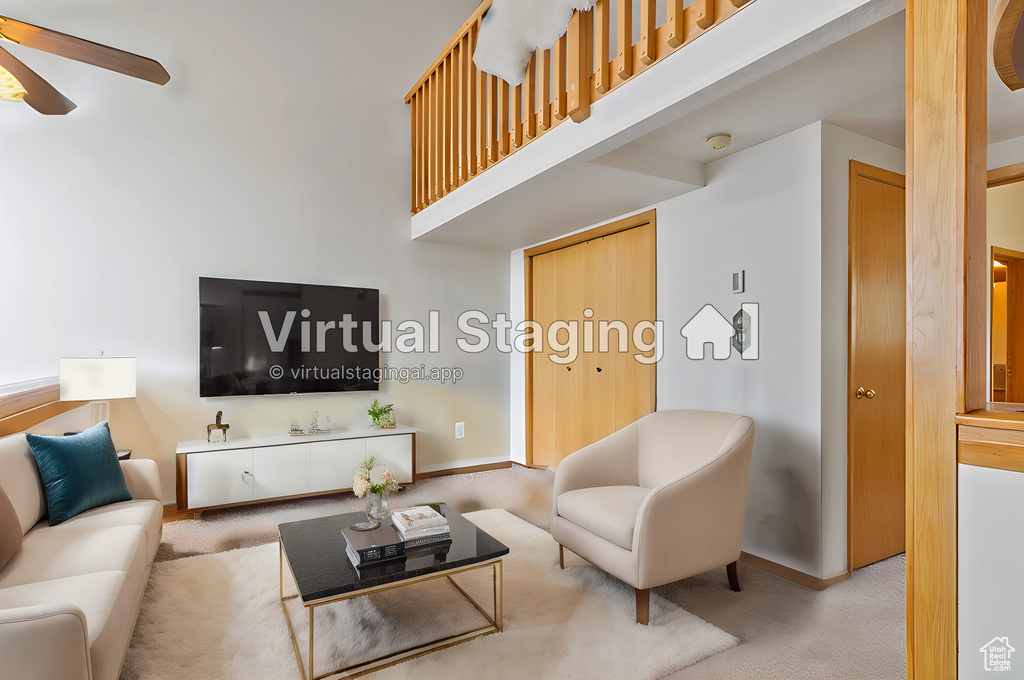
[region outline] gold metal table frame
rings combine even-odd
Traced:
[[[286,558],[283,543],[279,542],[280,564],[280,598],[300,672],[303,680],[320,680],[328,677],[355,678],[425,654],[503,630],[503,587],[502,558],[496,558],[478,563],[414,577],[338,595],[302,603],[308,611],[309,641],[308,669],[304,666],[292,619],[287,607],[287,601],[298,598],[299,594],[284,596],[284,572],[286,564],[294,582],[296,581],[290,563]],[[394,652],[387,655],[315,676],[314,671],[314,612],[317,607],[388,590],[440,578],[447,578],[455,587],[488,621],[488,625]],[[451,577],[457,574],[493,566],[493,617]]]

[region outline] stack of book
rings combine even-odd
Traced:
[[[352,564],[358,568],[404,557],[405,553],[405,543],[393,527],[383,523],[380,527],[370,531],[356,531],[347,527],[342,530],[346,545],[346,553]]]
[[[429,545],[439,544],[451,541],[450,527],[446,518],[437,511],[428,506],[419,506],[394,512],[391,517],[393,525],[404,542],[406,549]]]

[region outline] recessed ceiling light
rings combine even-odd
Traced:
[[[726,148],[731,145],[731,135],[726,133],[717,133],[707,138],[706,142],[709,147],[714,150],[720,150]]]

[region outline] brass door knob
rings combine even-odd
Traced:
[[[863,387],[859,387],[856,392],[855,395],[857,399],[861,399],[865,395],[865,391]]]
[[[866,398],[870,399],[874,398],[876,394],[874,390],[868,390],[865,394]]]

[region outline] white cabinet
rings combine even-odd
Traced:
[[[313,443],[311,447],[309,490],[314,493],[319,493],[337,489],[351,488],[354,476],[366,453],[366,439],[349,439]]]
[[[302,495],[310,492],[310,443],[259,448],[253,449],[254,485],[254,499],[259,500],[272,498]]]
[[[190,508],[197,508],[224,505],[250,501],[254,499],[253,449],[239,449],[235,450],[198,453],[189,455],[187,460],[188,482],[188,502]]]
[[[399,483],[411,483],[413,479],[412,453],[413,449],[413,434],[398,434],[365,439],[367,456],[376,455],[380,464],[386,465],[396,477]]]
[[[302,438],[288,436],[242,439],[220,444],[210,444],[204,441],[179,443],[177,450],[177,497],[179,510],[200,510],[216,507],[351,489],[353,477],[364,458],[373,454],[394,473],[400,484],[414,483],[415,461],[415,430],[400,425],[397,429],[383,431],[379,429],[341,432]]]

